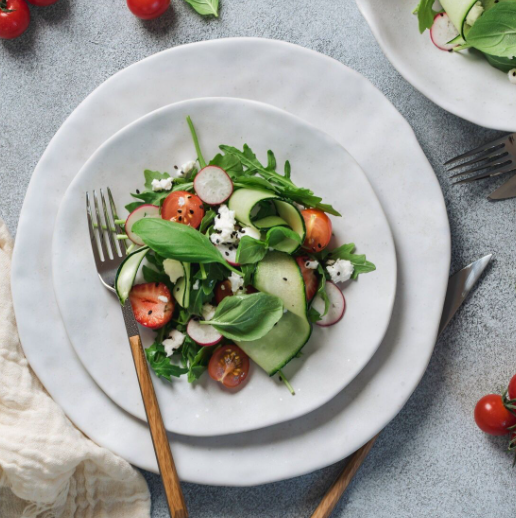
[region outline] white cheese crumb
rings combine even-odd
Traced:
[[[204,319],[204,320],[208,321],[212,319],[215,313],[216,309],[214,306],[208,303],[205,303],[202,308],[202,315]]]
[[[239,240],[240,239],[245,236],[248,236],[254,239],[259,240],[261,239],[261,234],[259,230],[255,228],[251,227],[244,227],[239,231],[238,236]]]
[[[236,222],[235,217],[235,212],[231,210],[224,204],[219,207],[217,215],[214,220],[214,229],[218,232],[214,232],[210,237],[211,241],[215,244],[228,243],[234,243],[238,241],[238,233],[235,229]]]
[[[179,197],[178,201],[178,205],[181,207],[185,205],[185,198],[183,197]]]
[[[312,260],[307,260],[304,264],[307,269],[317,269],[318,265],[319,267],[319,262],[316,260],[310,261]]]
[[[326,263],[326,268],[330,276],[332,281],[336,283],[340,282],[344,282],[350,279],[353,273],[354,269],[353,265],[349,260],[338,259],[331,264]]]
[[[164,303],[165,303],[165,304],[169,302],[169,299],[167,297],[160,295],[159,297],[158,295],[158,300],[159,300]]]
[[[171,356],[174,350],[178,349],[183,343],[185,339],[186,335],[177,330],[172,330],[167,339],[163,340],[163,344],[167,356]]]
[[[481,1],[477,1],[472,7],[469,11],[466,18],[466,22],[469,26],[473,26],[473,25],[483,13],[484,12],[484,8]]]
[[[516,84],[516,68],[512,68],[508,73],[508,76],[509,80],[512,84]]]
[[[233,272],[232,272],[229,278],[227,279],[229,280],[231,285],[231,289],[234,294],[238,292],[244,292],[243,287],[244,281],[243,277]]]
[[[194,290],[199,290],[200,285],[200,281],[197,279],[193,285],[192,288]]]
[[[192,172],[196,167],[197,169],[197,162],[196,160],[192,160],[187,162],[181,166],[181,169],[184,174],[188,174]]]
[[[160,180],[156,179],[153,179],[151,183],[152,189],[154,192],[167,191],[171,189],[172,189],[172,187],[173,179],[169,177],[170,178],[165,178]]]

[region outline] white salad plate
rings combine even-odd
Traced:
[[[411,13],[418,4],[418,0],[356,0],[359,9],[370,27],[384,54],[403,77],[429,99],[444,109],[471,122],[485,127],[512,132],[516,131],[516,85],[510,83],[506,73],[492,67],[482,55],[473,51],[451,52],[442,51],[433,44],[428,31],[420,35],[417,17]]]
[[[235,433],[272,425],[298,417],[324,404],[344,388],[368,362],[381,343],[390,321],[396,288],[396,259],[391,231],[379,202],[363,171],[338,142],[299,118],[266,104],[232,98],[208,98],[177,103],[151,113],[120,131],[100,147],[87,162],[69,187],[61,204],[54,231],[52,268],[57,301],[71,342],[86,368],[101,388],[122,408],[140,419],[146,419],[119,301],[98,282],[93,255],[88,248],[89,234],[85,213],[85,192],[110,185],[120,216],[127,217],[124,205],[135,200],[129,195],[144,184],[143,170],[174,171],[173,166],[196,158],[195,150],[186,120],[189,115],[194,122],[206,161],[220,153],[219,144],[233,145],[240,148],[247,142],[261,161],[266,161],[268,148],[274,151],[280,170],[287,159],[291,162],[293,183],[311,189],[342,213],[342,218],[331,216],[334,236],[331,246],[352,242],[375,263],[377,270],[345,285],[346,315],[337,325],[324,328],[315,325],[301,358],[292,361],[282,370],[297,392],[293,398],[280,380],[271,378],[254,364],[249,379],[241,390],[231,391],[212,381],[206,373],[196,384],[189,384],[185,376],[171,381],[155,380],[156,391],[167,430],[188,435],[207,436]],[[144,347],[152,345],[156,333],[141,328]]]
[[[450,236],[446,210],[439,184],[408,123],[375,87],[362,76],[327,56],[288,43],[254,38],[233,38],[190,44],[158,53],[116,74],[97,89],[74,111],[52,140],[34,172],[21,213],[13,259],[12,288],[21,341],[32,368],[68,417],[90,438],[141,468],[158,471],[147,425],[124,411],[99,388],[82,364],[69,341],[54,297],[51,267],[51,244],[58,208],[70,183],[92,154],[116,132],[142,116],[171,103],[199,97],[216,96],[240,97],[265,102],[294,114],[335,138],[360,163],[382,204],[393,233],[398,260],[397,293],[389,329],[376,354],[354,380],[330,402],[303,417],[259,430],[226,436],[196,437],[170,434],[171,444],[181,479],[195,483],[235,486],[256,485],[296,476],[321,468],[348,456],[375,435],[395,417],[420,382],[434,347],[449,274]]]

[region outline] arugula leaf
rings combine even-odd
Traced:
[[[156,179],[156,180],[160,180],[168,178],[171,176],[167,173],[161,173],[157,171],[146,170],[144,171],[145,183],[145,188],[149,191],[153,192],[152,185],[152,181]]]
[[[176,179],[173,186],[172,191],[172,192],[177,191],[187,191],[192,192],[194,191],[193,186],[193,182],[187,180],[183,178],[179,179]]]
[[[315,323],[323,319],[321,315],[314,307],[310,307],[308,311],[307,316],[308,318],[311,323]]]
[[[516,68],[516,58],[509,58],[494,56],[488,54],[484,54],[490,64],[494,67],[507,73],[514,68]]]
[[[504,2],[506,3],[499,3],[487,11],[476,21],[467,34],[467,43],[480,51],[490,55],[506,58],[510,58],[516,56],[516,3]]]
[[[150,283],[163,283],[167,285],[171,284],[168,276],[144,265],[142,268],[142,271],[145,282]]]
[[[326,292],[325,286],[326,282],[326,273],[324,269],[319,262],[317,269],[320,275],[319,279],[319,285],[316,294],[320,296],[323,300],[325,304],[324,312],[322,316],[326,315],[328,312],[330,304],[329,298]]]
[[[417,14],[418,18],[419,28],[420,33],[424,33],[426,29],[430,29],[433,23],[434,17],[440,11],[436,11],[432,8],[436,0],[421,0],[415,10],[414,8],[413,14]]]
[[[267,243],[263,241],[257,240],[249,236],[244,236],[239,243],[236,255],[236,260],[238,263],[245,264],[256,263],[262,260],[267,253],[268,249]]]
[[[193,7],[196,12],[204,16],[212,15],[218,17],[219,0],[185,0],[189,5]]]
[[[202,347],[197,344],[188,336],[186,336],[185,340],[180,350],[182,365],[188,370],[188,381],[191,383],[199,378],[205,371],[213,352],[210,347]]]
[[[146,191],[139,193],[131,193],[131,196],[146,203],[155,205],[160,206],[162,201],[170,194],[170,191],[160,191],[156,192],[152,191]]]
[[[240,160],[236,156],[232,155],[223,155],[219,153],[210,161],[209,165],[213,165],[217,166],[221,168],[233,179],[237,178],[244,174],[243,166]]]
[[[355,280],[358,278],[359,274],[371,272],[377,270],[374,264],[366,260],[366,256],[354,254],[355,246],[352,242],[349,244],[345,244],[331,251],[327,255],[328,259],[342,259],[350,261],[354,265],[354,270],[351,278]]]
[[[273,185],[268,181],[262,178],[254,176],[241,176],[236,179],[234,183],[234,187],[245,187],[256,188],[260,189],[273,190],[278,193],[279,193],[274,185]]]
[[[174,259],[185,262],[206,263],[218,263],[241,276],[241,272],[230,265],[225,260],[218,250],[205,235],[189,226],[174,222],[156,218],[145,218],[136,222],[133,227],[133,232],[139,236],[149,247],[163,257]]]
[[[155,343],[145,350],[146,357],[150,366],[158,377],[162,377],[170,381],[171,381],[171,376],[178,377],[188,372],[188,368],[183,368],[177,365],[172,364],[170,358],[166,356],[164,346],[160,343],[155,342]]]
[[[130,213],[140,206],[144,205],[144,203],[142,202],[136,201],[138,202],[133,202],[126,205],[125,208],[129,213]]]
[[[199,323],[212,325],[216,329],[224,336],[230,339],[242,341],[249,341],[258,339],[267,334],[283,315],[283,302],[278,297],[261,292],[248,295],[236,295],[224,298],[217,308],[215,314],[211,320]]]
[[[276,159],[274,154],[271,149],[267,151],[268,160],[267,169],[273,171],[277,170],[276,169]]]
[[[203,233],[204,234],[205,233],[207,229],[215,218],[217,214],[213,209],[209,209],[205,214],[202,220],[201,221],[199,228],[199,232]]]

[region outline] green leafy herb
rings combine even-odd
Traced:
[[[160,206],[162,201],[170,194],[170,191],[160,191],[156,192],[152,191],[146,191],[139,193],[131,193],[131,196],[137,199],[142,201],[147,204],[150,204]]]
[[[144,171],[145,183],[145,187],[148,191],[152,191],[152,181],[155,180],[160,180],[170,178],[170,175],[167,173],[161,173],[157,171],[146,170]]]
[[[413,14],[417,14],[418,18],[419,28],[420,33],[423,33],[426,29],[430,29],[433,23],[434,18],[438,11],[433,10],[433,6],[436,0],[420,0],[419,4],[413,12]]]
[[[508,58],[496,56],[488,55],[490,54],[485,54],[485,56],[489,62],[492,66],[507,73],[514,68],[516,68],[516,58]]]
[[[199,227],[199,231],[204,234],[208,228],[215,218],[217,214],[213,209],[209,209],[205,214],[201,222]]]
[[[202,347],[197,344],[188,336],[186,336],[185,340],[180,350],[182,364],[188,370],[188,381],[191,383],[197,380],[204,373],[213,352],[210,347]]]
[[[212,15],[218,17],[219,0],[185,0],[189,5],[193,7],[196,12],[204,16]]]
[[[219,167],[226,171],[226,172],[233,180],[243,175],[244,173],[243,167],[241,162],[236,156],[232,155],[226,155],[218,154],[210,161],[209,165],[214,165]]]
[[[504,2],[506,3],[499,3],[487,11],[476,21],[467,34],[467,43],[477,49],[489,55],[507,58],[513,58],[516,54],[516,3]]]
[[[150,283],[163,283],[167,285],[170,284],[170,280],[168,276],[153,269],[145,265],[142,267],[142,271],[145,282]]]
[[[210,241],[208,237],[189,226],[178,223],[157,218],[145,218],[136,222],[133,227],[133,232],[139,236],[144,242],[149,247],[163,257],[174,259],[184,262],[205,263],[218,263],[240,275],[242,273],[227,263],[218,250]]]
[[[248,264],[256,263],[262,260],[267,253],[268,248],[266,242],[254,239],[249,236],[244,236],[240,241],[237,251],[236,258],[237,263]]]
[[[150,366],[158,377],[162,377],[170,381],[171,380],[171,376],[178,377],[188,372],[188,368],[181,367],[177,365],[172,364],[171,359],[167,357],[163,344],[155,342],[154,344],[145,350],[145,353]]]
[[[320,274],[319,279],[319,285],[316,294],[320,296],[323,300],[325,304],[325,307],[323,315],[321,317],[327,314],[329,309],[330,303],[325,287],[326,281],[326,273],[324,269],[319,262],[317,269],[319,274]]]
[[[312,306],[311,306],[308,311],[307,315],[308,319],[311,323],[315,323],[321,320],[322,319],[322,315]]]
[[[354,269],[351,279],[358,279],[359,274],[371,272],[377,270],[374,264],[366,260],[366,256],[354,254],[355,246],[352,242],[351,244],[345,244],[331,251],[326,254],[328,259],[334,259],[332,260],[342,259],[350,261],[354,265]]]
[[[133,202],[126,205],[125,208],[129,213],[130,213],[140,206],[145,205],[143,204],[145,203],[141,202],[136,201],[138,202]]]
[[[258,339],[267,334],[283,315],[283,302],[278,297],[262,292],[246,295],[238,295],[227,297],[218,305],[214,317],[209,321],[201,321],[201,324],[208,324],[213,326],[224,336],[230,339],[242,341],[249,341]]]
[[[197,159],[202,169],[207,165],[203,157],[200,147],[199,141],[192,121],[189,115],[186,120],[188,124],[197,154]],[[185,0],[191,5],[193,0]]]

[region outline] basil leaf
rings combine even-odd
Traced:
[[[418,18],[419,28],[420,33],[424,33],[426,29],[430,29],[433,24],[434,18],[438,11],[433,10],[433,6],[436,0],[420,0],[419,4],[413,12],[413,14],[417,14]]]
[[[185,0],[189,5],[193,7],[196,12],[204,16],[212,15],[218,17],[219,0]]]
[[[233,179],[237,178],[244,174],[243,166],[240,160],[236,156],[232,155],[226,155],[218,154],[210,161],[209,165],[213,165],[217,166],[221,168]]]
[[[208,321],[201,321],[201,324],[207,324],[211,325],[227,338],[242,341],[249,341],[258,339],[267,334],[283,315],[283,302],[278,297],[261,292],[248,295],[236,295],[224,298],[219,305],[212,319]]]
[[[146,349],[145,353],[150,366],[158,377],[162,377],[170,381],[171,380],[171,376],[178,377],[188,372],[188,368],[183,368],[177,365],[172,364],[170,358],[166,356],[165,350],[163,345],[159,343],[155,343]]]
[[[358,278],[359,274],[371,272],[377,270],[374,264],[366,260],[366,256],[362,255],[352,254],[355,249],[355,245],[352,243],[350,244],[345,244],[335,249],[328,253],[327,257],[334,260],[339,259],[349,260],[354,265],[354,270],[351,278],[354,280]]]
[[[139,236],[144,242],[144,243],[161,256],[185,262],[206,263],[218,263],[235,272],[241,275],[241,273],[226,262],[220,253],[205,235],[189,226],[182,224],[157,218],[145,218],[136,222],[133,227],[133,232]]]
[[[482,15],[471,28],[467,35],[467,43],[480,51],[490,55],[508,58],[510,58],[516,55],[516,3],[504,2],[506,3],[499,3]]]
[[[268,248],[266,243],[262,241],[254,239],[249,236],[244,236],[240,241],[236,255],[236,262],[243,264],[249,264],[256,263],[262,260],[267,253]]]
[[[490,64],[494,67],[507,73],[514,68],[516,68],[516,58],[508,58],[496,56],[488,55],[490,54],[484,54]]]

